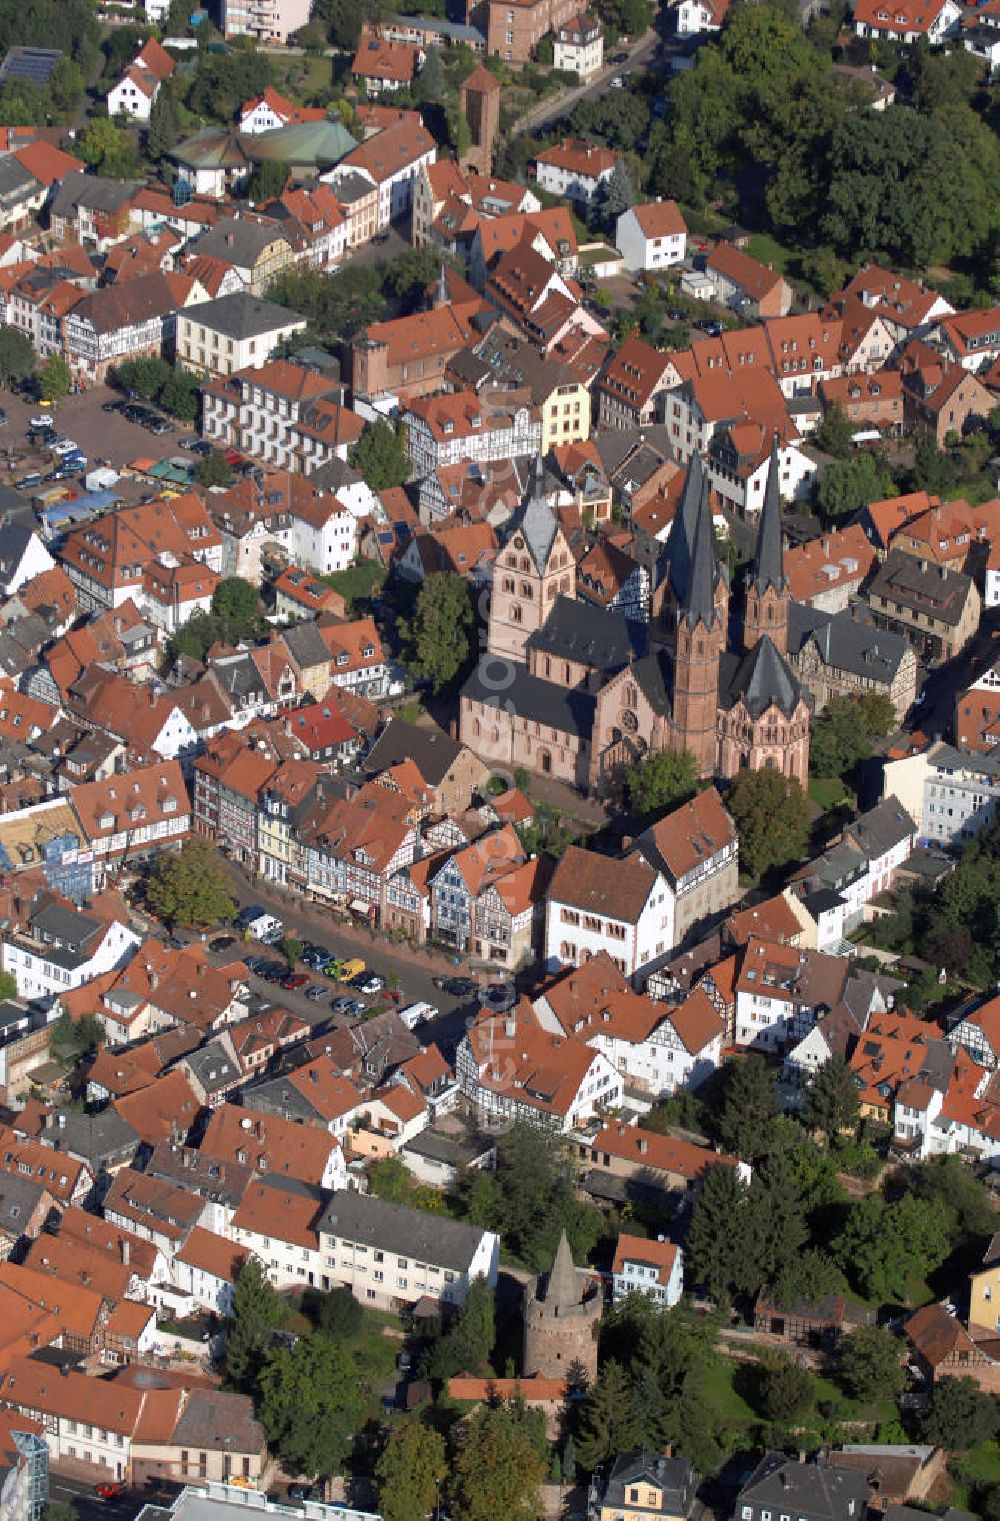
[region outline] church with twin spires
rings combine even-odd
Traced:
[[[511,771],[520,766],[552,776],[589,792],[599,792],[647,753],[692,751],[704,777],[730,778],[743,769],[773,768],[807,785],[811,709],[786,659],[790,594],[783,563],[777,446],[773,447],[753,563],[750,567],[742,619],[731,618],[729,581],[715,553],[708,480],[695,453],[679,506],[655,571],[649,624],[639,623],[576,598],[575,560],[557,516],[543,494],[541,460],[537,460],[534,486],[508,522],[494,565],[487,645],[461,694],[459,738],[487,763]]]

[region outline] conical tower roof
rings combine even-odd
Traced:
[[[779,591],[786,585],[783,567],[780,486],[780,463],[778,437],[775,433],[772,443],[764,501],[759,524],[754,566],[754,584],[759,593],[771,587]]]
[[[576,1271],[565,1230],[563,1230],[554,1256],[553,1263],[546,1280],[544,1291],[539,1296],[546,1305],[564,1308],[579,1305],[582,1299],[580,1278]]]
[[[691,568],[698,514],[704,480],[704,473],[701,457],[696,451],[692,458],[678,508],[671,525],[663,555],[663,574],[668,580],[675,599],[680,603],[686,593]]]
[[[697,515],[689,581],[685,594],[680,603],[681,614],[692,628],[700,622],[709,627],[714,623],[716,613],[714,596],[717,574],[708,481],[703,474],[701,495]]]
[[[517,533],[522,533],[538,571],[545,569],[559,526],[555,512],[546,499],[543,490],[543,461],[540,453],[536,457],[532,487],[526,499],[509,520],[507,531],[507,541]]]

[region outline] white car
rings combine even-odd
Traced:
[[[54,429],[54,425],[52,417],[47,414],[40,414],[29,418],[29,427],[33,429]]]
[[[79,446],[71,439],[65,437],[57,439],[49,445],[50,450],[58,455],[63,456],[80,453]]]
[[[610,82],[610,88],[623,89],[625,85],[625,77],[620,75],[614,77]]]

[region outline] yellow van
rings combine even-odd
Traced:
[[[363,959],[355,957],[344,962],[341,968],[339,980],[343,982],[348,982],[366,972],[366,964]]]

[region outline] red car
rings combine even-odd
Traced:
[[[119,1498],[125,1491],[125,1487],[122,1483],[116,1482],[103,1482],[95,1485],[95,1493],[99,1499],[110,1500]]]
[[[292,974],[282,980],[281,986],[286,990],[296,990],[306,985],[308,981],[308,977],[302,974]]]

